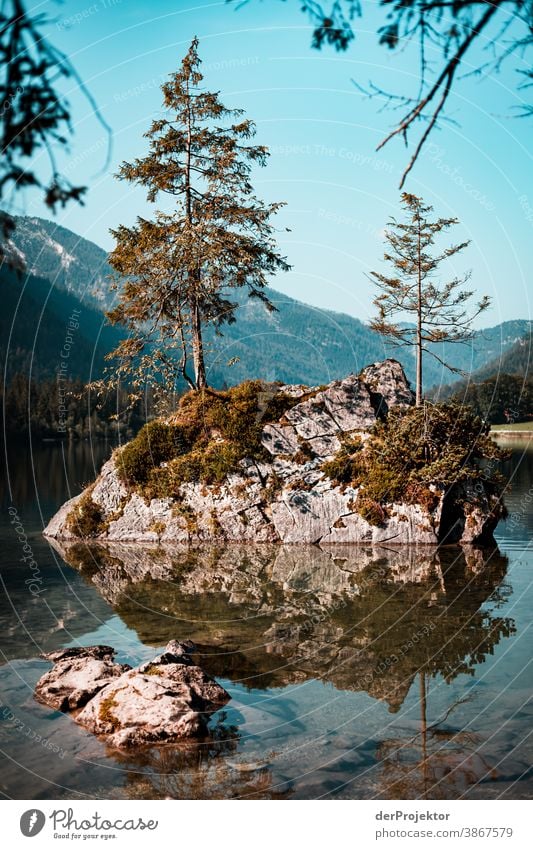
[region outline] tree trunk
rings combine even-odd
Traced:
[[[417,326],[416,362],[416,405],[417,407],[421,406],[422,400],[422,349],[420,316],[419,315]]]
[[[194,390],[196,385],[188,374],[187,367],[188,354],[187,347],[187,343],[184,330],[184,321],[180,310],[178,308],[178,316],[179,328],[182,350],[182,357],[180,365],[180,368],[182,376],[190,388]]]
[[[203,341],[201,323],[198,302],[195,297],[190,303],[191,323],[191,329],[193,356],[196,389],[201,390],[207,388],[207,383],[204,356]]]
[[[200,272],[196,269],[189,273],[189,295],[188,299],[189,303],[194,370],[195,374],[195,384],[197,391],[207,388],[201,321],[198,299],[198,290],[200,283]],[[187,122],[186,167],[186,182],[185,186],[186,204],[186,217],[190,232],[192,228],[192,203],[191,180],[191,128],[192,120],[189,87],[189,81],[187,81],[187,95],[188,99]]]
[[[417,315],[416,361],[416,407],[421,406],[422,398],[422,283],[421,260],[421,233],[420,210],[418,216],[418,292]]]

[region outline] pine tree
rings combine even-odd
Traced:
[[[274,309],[264,291],[269,274],[290,268],[276,250],[270,218],[284,203],[263,203],[254,194],[250,173],[255,165],[264,166],[269,154],[264,146],[246,144],[256,129],[240,110],[225,108],[217,93],[203,90],[196,37],[179,69],[163,86],[165,116],[153,121],[146,135],[150,147],[146,157],[122,164],[118,177],[146,188],[148,201],[155,203],[161,195],[170,199],[165,209],[158,209],[151,221],[139,217],[134,227],[121,226],[112,231],[117,243],[109,259],[114,270],[125,278],[117,306],[108,314],[111,322],[125,325],[131,333],[111,355],[119,359],[118,376],[131,378],[133,388],[162,379],[169,386],[181,375],[192,388],[203,389],[207,386],[204,343],[204,327],[211,323],[218,332],[222,324],[235,321],[237,303],[231,300],[231,289],[245,288],[249,296],[260,299],[270,311]],[[188,351],[192,348],[194,376],[188,372]]]
[[[416,406],[422,403],[422,381],[423,353],[431,355],[451,371],[457,371],[440,357],[429,345],[437,343],[457,343],[466,341],[473,336],[472,323],[475,317],[489,307],[490,299],[485,295],[470,313],[466,304],[474,292],[464,288],[470,277],[470,273],[441,284],[435,280],[436,271],[442,262],[451,258],[466,248],[470,242],[464,242],[436,252],[434,242],[440,234],[459,222],[456,218],[439,218],[433,221],[429,217],[434,208],[423,204],[422,198],[404,192],[401,197],[407,219],[404,224],[392,218],[384,235],[389,247],[383,258],[393,266],[395,277],[376,272],[370,272],[381,292],[373,301],[379,313],[370,323],[372,329],[389,338],[398,346],[410,346],[416,348]],[[392,316],[401,315],[404,322],[392,322]],[[414,318],[414,325],[405,321]]]

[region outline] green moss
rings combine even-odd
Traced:
[[[111,524],[119,519],[123,514],[125,506],[127,502],[127,497],[123,497],[120,501],[119,507],[111,514],[107,516],[103,522],[102,529],[103,531],[107,532]]]
[[[305,465],[306,463],[315,459],[315,455],[308,442],[301,437],[298,437],[298,441],[299,447],[298,451],[293,456],[291,459],[295,462],[301,465]]]
[[[105,531],[106,526],[101,509],[92,499],[92,492],[94,487],[91,488],[84,492],[66,518],[66,526],[71,533],[78,537],[87,538],[94,538]]]
[[[428,484],[412,480],[405,488],[405,500],[411,504],[419,504],[429,513],[433,512],[437,506],[440,500],[440,493],[429,488]]]
[[[379,526],[383,524],[387,517],[387,513],[384,507],[379,502],[367,497],[359,496],[355,504],[355,507],[360,516],[368,522],[369,524]]]
[[[276,498],[283,486],[283,479],[274,472],[269,476],[267,485],[263,490],[263,496],[262,500],[265,505],[272,503]]]
[[[221,484],[231,472],[239,470],[239,462],[244,457],[261,461],[267,457],[261,443],[261,434],[265,423],[278,420],[281,414],[301,400],[273,393],[272,385],[267,385],[260,381],[248,381],[225,391],[192,391],[183,396],[175,413],[165,421],[155,421],[148,424],[117,454],[117,470],[120,477],[128,486],[142,493],[146,498],[161,497],[178,498],[180,486],[185,482],[202,482],[209,485]]]
[[[267,404],[262,420],[265,422],[269,421],[276,422],[283,420],[286,413],[295,406],[314,397],[320,392],[326,389],[328,385],[323,385],[304,393],[298,397],[283,393],[284,392],[278,392],[271,397]]]
[[[143,672],[144,675],[153,676],[159,676],[163,674],[163,670],[158,666],[152,666]]]
[[[337,484],[346,484],[359,485],[354,482],[358,479],[360,468],[360,459],[358,455],[363,447],[363,443],[359,435],[344,437],[341,441],[341,447],[332,460],[325,462],[321,467],[325,474]]]
[[[291,490],[302,491],[312,491],[313,487],[313,483],[307,482],[302,478],[297,479],[293,479],[286,487]]]
[[[173,458],[187,450],[188,444],[183,430],[178,426],[170,425],[157,419],[147,424],[140,430],[139,434],[118,453],[116,463],[118,475],[129,486],[141,485],[146,483],[152,470],[159,467],[161,463]]]
[[[208,522],[211,532],[215,535],[222,531],[222,527],[218,518],[217,511],[213,508],[210,513],[210,517]]]
[[[174,517],[184,519],[188,533],[193,534],[198,531],[198,517],[191,507],[178,499],[174,504],[172,508],[172,513]]]
[[[113,714],[113,710],[117,705],[114,695],[111,695],[102,700],[99,709],[99,717],[100,721],[110,724],[114,730],[116,728],[120,725],[118,718]]]
[[[267,403],[264,415],[264,421],[278,421],[282,419],[284,415],[298,403],[300,399],[295,398],[278,391]]]

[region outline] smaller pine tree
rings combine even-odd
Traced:
[[[430,345],[437,343],[459,343],[468,341],[473,336],[472,321],[490,305],[490,299],[485,295],[470,312],[467,303],[474,292],[464,288],[470,277],[470,272],[442,284],[435,279],[436,272],[441,263],[451,258],[466,248],[470,242],[463,242],[447,248],[441,252],[435,251],[435,240],[440,234],[459,222],[457,218],[439,218],[431,221],[432,207],[424,204],[422,198],[404,192],[401,197],[407,220],[403,223],[392,218],[384,236],[389,247],[383,258],[392,265],[395,273],[392,277],[374,271],[370,273],[381,293],[373,300],[379,314],[371,321],[370,327],[399,346],[416,347],[416,406],[422,402],[423,353],[431,355],[451,371],[458,371],[442,359]],[[393,316],[403,316],[403,321],[393,321]]]

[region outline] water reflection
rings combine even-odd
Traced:
[[[226,715],[223,710],[219,716],[210,741],[178,746],[153,748],[134,753],[125,751],[112,753],[115,760],[125,772],[125,793],[129,799],[151,799],[180,798],[209,800],[242,798],[270,800],[291,797],[290,789],[277,789],[268,764],[255,762],[247,764],[240,762],[238,756],[239,735],[236,728],[226,725]]]
[[[527,440],[511,438],[498,438],[496,433],[496,440],[501,447],[509,450],[511,456],[501,464],[502,473],[507,483],[505,494],[505,503],[509,514],[507,520],[499,525],[497,529],[497,536],[505,537],[514,541],[524,541],[529,543],[533,537],[533,438]]]
[[[0,595],[0,631],[2,635],[0,650],[0,665],[16,659],[29,658],[64,646],[66,642],[81,638],[88,632],[100,626],[114,615],[112,607],[81,578],[55,561],[46,542],[30,538],[32,551],[39,568],[40,589],[39,596],[31,593],[28,584],[33,576],[27,565],[21,561],[21,550],[14,534],[9,534],[2,547],[3,561],[1,573],[2,591]]]
[[[428,698],[426,673],[419,672],[419,683],[420,729],[414,735],[393,737],[383,741],[378,745],[377,758],[379,766],[377,773],[378,781],[376,796],[389,799],[448,799],[463,795],[469,787],[483,780],[497,780],[498,771],[483,754],[482,737],[472,732],[444,726],[460,702],[451,704],[444,717],[438,722],[430,724],[428,717]]]
[[[388,703],[390,711],[398,711],[418,672],[431,676],[441,674],[448,682],[461,673],[470,673],[514,627],[511,619],[480,609],[489,597],[496,608],[504,602],[508,590],[504,581],[508,561],[495,550],[458,549],[390,550],[379,548],[343,548],[323,550],[314,546],[282,547],[277,546],[212,548],[199,551],[169,547],[148,548],[122,545],[78,545],[60,548],[63,557],[92,582],[144,644],[161,644],[172,638],[193,640],[199,647],[200,663],[212,674],[255,688],[286,685],[317,677],[343,690],[363,691]]]
[[[430,682],[436,678],[449,684],[460,675],[471,675],[502,639],[514,633],[514,620],[499,613],[510,591],[505,581],[508,560],[495,549],[487,552],[472,548],[404,549],[297,546],[237,546],[196,550],[169,546],[150,548],[137,545],[75,545],[58,546],[61,555],[104,597],[144,644],[161,644],[172,638],[193,640],[199,648],[199,663],[213,675],[255,692],[320,680],[340,691],[366,694],[385,703],[392,714],[398,713],[412,687],[418,692],[418,718],[406,729],[392,724],[389,733],[375,743],[372,778],[373,795],[389,798],[446,798],[462,793],[465,787],[492,771],[491,765],[478,753],[479,737],[454,726],[454,712],[465,700],[452,694],[444,707],[433,709]],[[267,766],[249,767],[238,759],[232,766],[227,747],[236,746],[237,737],[225,739],[225,754],[221,758],[219,749],[198,750],[183,763],[183,753],[151,753],[149,771],[127,768],[128,795],[210,797],[221,782],[225,795],[256,795],[265,799],[292,789],[282,782],[271,786],[271,773]],[[298,727],[300,717],[283,718]]]
[[[98,442],[63,440],[42,442],[29,437],[11,440],[8,445],[1,443],[2,473],[0,477],[0,503],[2,507],[1,522],[5,524],[7,507],[13,503],[28,525],[41,530],[63,502],[80,491],[95,479],[103,463],[110,455],[114,447],[112,443],[103,441]]]

